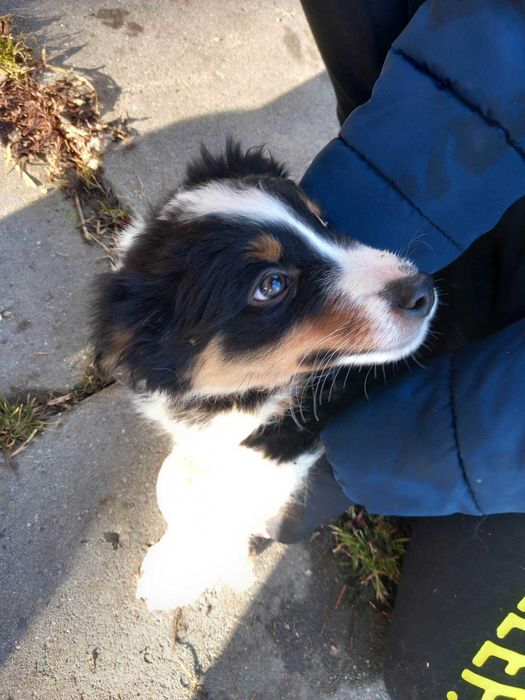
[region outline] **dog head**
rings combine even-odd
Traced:
[[[376,250],[340,234],[323,221],[319,209],[286,175],[285,168],[257,148],[244,153],[237,144],[229,143],[223,156],[214,157],[204,149],[200,160],[190,165],[184,185],[142,223],[136,223],[122,235],[119,268],[100,279],[95,316],[95,340],[98,363],[110,371],[123,368],[133,383],[174,396],[214,396],[285,386],[298,374],[336,365],[387,363],[412,354],[424,340],[436,303],[432,280],[408,262],[387,251]]]

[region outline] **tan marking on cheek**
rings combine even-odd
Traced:
[[[308,371],[309,367],[300,364],[301,358],[316,351],[342,351],[350,354],[374,350],[374,330],[364,316],[354,309],[343,311],[329,311],[314,318],[298,324],[274,346],[259,353],[255,352],[233,360],[224,357],[219,338],[211,342],[203,352],[192,375],[192,387],[194,391],[211,392],[246,390],[254,387],[273,388],[287,384],[296,373]]]
[[[269,233],[262,233],[251,243],[250,248],[247,254],[250,259],[262,262],[278,262],[281,258],[283,254],[282,247],[278,239]]]
[[[290,369],[287,359],[278,348],[271,348],[261,353],[255,353],[239,357],[234,360],[225,358],[221,348],[220,340],[214,340],[204,350],[192,374],[192,390],[207,392],[234,391],[239,390],[244,391],[253,387],[262,387],[271,388],[285,384],[289,381],[293,373]]]
[[[311,320],[305,322],[297,326],[287,342],[287,351],[294,354],[296,359],[318,352],[344,352],[350,354],[373,350],[375,345],[375,334],[373,326],[358,309],[350,309],[343,310],[328,311]],[[305,370],[304,366],[300,369]]]

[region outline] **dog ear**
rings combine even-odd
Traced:
[[[131,306],[132,293],[129,276],[121,271],[99,275],[96,280],[95,299],[92,310],[92,341],[95,351],[95,362],[97,369],[103,377],[113,376],[117,369],[123,365],[126,357],[131,349],[135,333],[132,307]]]
[[[254,176],[289,177],[286,167],[276,161],[270,153],[265,153],[265,146],[254,147],[244,151],[239,143],[229,138],[224,152],[215,156],[202,144],[200,157],[189,164],[184,183],[185,187],[201,185],[213,180],[222,179],[233,179]]]
[[[95,299],[93,306],[92,323],[93,330],[92,339],[95,351],[95,363],[102,376],[111,376],[117,371],[133,381],[142,377],[141,372],[144,356],[158,349],[160,329],[166,326],[162,314],[166,313],[165,305],[154,301],[158,293],[153,280],[149,280],[145,276],[122,269],[116,272],[106,273],[96,278]]]
[[[92,340],[95,350],[95,364],[102,377],[119,376],[127,383],[136,387],[141,383],[150,390],[169,387],[173,394],[183,392],[187,387],[187,382],[181,377],[186,365],[192,361],[191,344],[183,339],[182,325],[185,320],[177,314],[173,303],[174,295],[173,283],[163,278],[157,279],[122,269],[116,272],[106,273],[97,277],[93,310],[93,327]]]

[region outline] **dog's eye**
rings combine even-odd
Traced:
[[[270,272],[266,272],[258,281],[252,294],[252,298],[254,301],[263,302],[275,299],[284,294],[288,287],[288,278],[282,273],[278,271],[272,271]]]

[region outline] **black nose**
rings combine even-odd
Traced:
[[[387,297],[395,308],[414,318],[423,318],[429,314],[434,304],[435,296],[432,277],[424,273],[418,273],[414,275],[395,282],[390,284],[387,289]]]

